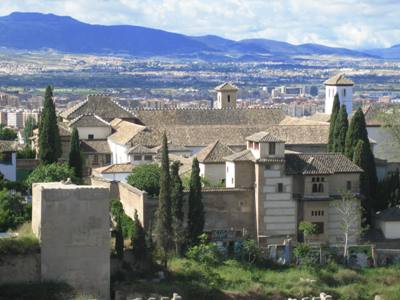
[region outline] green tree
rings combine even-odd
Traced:
[[[181,255],[182,246],[184,242],[185,237],[184,230],[184,226],[183,222],[184,218],[183,205],[184,201],[183,196],[183,188],[182,181],[179,175],[180,162],[175,160],[171,166],[171,199],[172,221],[172,227],[173,231],[176,254]]]
[[[305,221],[301,221],[299,225],[299,230],[303,235],[305,244],[306,243],[308,243],[308,238],[309,236],[314,234],[317,232],[317,228],[316,225],[310,222]]]
[[[26,184],[31,187],[33,183],[48,182],[53,182],[64,181],[70,178],[74,182],[79,182],[75,177],[73,169],[69,167],[67,163],[54,163],[47,165],[40,165],[30,174],[26,180]]]
[[[163,252],[162,262],[165,268],[167,267],[168,257],[168,253],[171,247],[173,238],[172,231],[171,197],[171,183],[169,169],[168,144],[167,139],[165,131],[163,135],[162,148],[162,155],[161,168],[160,185],[159,200],[157,212],[157,217],[155,226],[155,230],[156,242],[158,246]]]
[[[82,178],[82,168],[83,170],[82,154],[80,148],[79,134],[77,129],[73,128],[71,139],[70,149],[69,156],[69,165],[74,171],[75,177],[80,178]]]
[[[354,114],[352,118],[346,135],[345,150],[345,154],[349,159],[353,159],[355,148],[359,140],[361,140],[369,146],[370,146],[364,113],[360,107]]]
[[[333,103],[332,110],[330,118],[329,138],[328,141],[328,152],[333,152],[334,150],[334,135],[335,125],[336,119],[340,109],[340,103],[338,94],[337,93],[334,97],[334,101]]]
[[[49,85],[46,90],[45,95],[44,105],[41,117],[41,121],[39,127],[39,157],[42,163],[49,164],[56,162],[61,155],[61,145],[55,107],[55,104],[53,100],[53,90]]]
[[[111,214],[115,223],[120,225],[122,231],[123,239],[129,239],[132,237],[133,231],[134,226],[133,221],[130,217],[126,215],[123,207],[122,204],[119,199],[112,199],[111,204]]]
[[[160,179],[161,169],[159,165],[155,164],[144,164],[134,168],[132,172],[128,177],[127,181],[130,185],[139,189],[145,191],[152,196],[158,196],[160,189]]]
[[[343,153],[344,155],[345,149],[345,145],[346,135],[348,128],[349,124],[348,123],[348,117],[345,105],[342,105],[335,121],[334,135],[333,148],[333,152]]]
[[[120,222],[117,222],[116,227],[114,231],[115,235],[115,251],[119,259],[122,260],[124,255],[124,240],[122,231],[122,227]]]
[[[23,134],[25,145],[29,145],[30,143],[30,139],[33,135],[33,131],[37,128],[37,123],[35,119],[31,116],[29,116],[26,121],[24,129]]]
[[[145,231],[139,219],[138,214],[136,209],[135,209],[132,233],[131,240],[132,249],[134,258],[138,261],[141,261],[146,259],[147,258],[147,254],[146,237]]]
[[[355,148],[354,153],[353,162],[365,171],[360,175],[360,191],[365,199],[363,205],[364,209],[367,213],[367,221],[370,222],[373,209],[374,209],[378,206],[374,202],[377,183],[376,170],[372,152],[370,146],[360,139]]]
[[[31,205],[26,203],[25,199],[18,193],[12,193],[5,189],[0,191],[0,233],[12,229],[14,229],[18,226],[31,219]]]
[[[17,139],[17,133],[13,130],[9,128],[6,128],[2,125],[0,125],[0,140],[13,140]]]
[[[189,197],[188,202],[188,238],[190,243],[195,245],[198,241],[198,238],[203,232],[205,222],[205,218],[204,207],[202,201],[201,183],[199,163],[196,157],[193,159],[192,168],[190,182]]]
[[[17,150],[17,159],[34,159],[36,156],[36,151],[29,146],[27,144],[23,149]]]

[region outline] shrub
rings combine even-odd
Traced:
[[[28,146],[26,146],[22,149],[17,151],[17,158],[20,159],[34,159],[36,156],[36,151]]]
[[[160,182],[161,167],[157,164],[146,164],[135,167],[132,172],[128,177],[127,181],[130,185],[148,193],[149,195],[156,196],[159,194],[160,187],[159,180]]]
[[[258,246],[256,241],[248,239],[249,240],[244,240],[241,245],[239,253],[240,255],[240,259],[249,263],[254,263],[260,260],[261,256],[261,252]]]
[[[0,231],[6,231],[10,229],[14,229],[18,226],[31,219],[31,205],[26,203],[25,199],[18,193],[10,192],[4,189],[0,193]]]
[[[69,167],[67,163],[54,163],[47,165],[41,165],[36,168],[29,176],[26,181],[26,183],[30,188],[33,183],[46,182],[56,182],[69,179],[70,177],[73,182],[80,182],[74,175],[73,169]]]
[[[340,285],[346,285],[359,282],[362,281],[363,277],[356,272],[356,271],[348,269],[340,269],[338,272],[333,275],[334,280]]]
[[[294,248],[293,253],[297,261],[297,264],[306,266],[310,266],[314,264],[315,262],[312,252],[311,248],[308,244],[304,243],[300,243]]]
[[[0,239],[0,255],[5,255],[10,254],[14,255],[23,254],[34,253],[39,252],[40,249],[39,242],[35,237],[31,237],[25,236],[27,237],[9,238]]]
[[[111,213],[114,220],[118,225],[119,222],[122,230],[122,234],[124,239],[127,239],[132,237],[134,225],[133,221],[130,217],[125,214],[122,204],[118,199],[113,199],[111,202]]]
[[[190,248],[187,253],[187,257],[199,263],[208,267],[212,267],[217,265],[222,262],[222,256],[217,246],[213,243],[209,243],[207,240],[208,238],[206,234],[202,234],[199,238],[199,244]]]

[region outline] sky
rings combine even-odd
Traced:
[[[7,15],[13,11],[53,13],[59,15],[68,15],[81,21],[93,24],[116,25],[122,24],[143,26],[191,35],[201,35],[212,34],[235,40],[250,38],[265,38],[289,42],[294,44],[311,43],[317,43],[330,46],[360,49],[387,47],[400,43],[400,0],[243,0],[68,0],[0,0],[0,15]]]

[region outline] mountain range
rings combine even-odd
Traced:
[[[118,25],[108,26],[87,24],[67,16],[59,16],[51,14],[15,12],[7,16],[0,17],[0,47],[33,51],[51,49],[62,52],[80,54],[125,54],[135,56],[160,56],[193,57],[205,59],[249,59],[283,58],[301,55],[330,55],[360,57],[369,57],[395,59],[400,59],[400,44],[389,48],[375,49],[359,51],[342,48],[329,47],[317,44],[310,44],[294,45],[289,43],[265,39],[246,39],[238,41],[231,40],[212,35],[200,36],[196,37],[138,26]]]

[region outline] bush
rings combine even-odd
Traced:
[[[123,238],[125,239],[129,239],[132,237],[133,233],[134,223],[132,219],[128,216],[125,213],[121,202],[117,199],[113,199],[111,202],[111,213],[114,220],[114,221],[118,223],[118,219],[119,221],[121,226]]]
[[[315,262],[311,248],[308,244],[304,243],[300,243],[294,248],[293,253],[297,261],[297,264],[307,266],[311,266],[316,263]]]
[[[159,181],[160,181],[161,167],[157,164],[146,164],[135,167],[132,172],[128,177],[127,181],[130,185],[148,193],[150,195],[154,196],[158,196],[160,188]]]
[[[240,260],[245,261],[249,263],[254,263],[260,260],[261,256],[261,252],[256,241],[248,239],[243,241],[240,248],[239,255]]]
[[[13,229],[31,219],[31,205],[27,203],[23,197],[18,193],[9,192],[4,188],[0,193],[0,231],[6,231],[10,229]]]
[[[338,272],[333,275],[334,280],[340,285],[346,285],[354,283],[358,283],[362,281],[363,277],[356,272],[356,271],[348,269],[340,269]]]
[[[55,163],[46,165],[43,164],[37,167],[27,178],[26,183],[30,188],[33,183],[48,182],[56,182],[66,180],[69,178],[75,183],[79,183],[79,179],[77,179],[74,175],[73,169],[69,167],[67,163]]]
[[[28,146],[26,146],[22,149],[17,151],[17,159],[35,159],[36,157],[36,151]]]
[[[199,238],[199,244],[190,248],[187,253],[187,257],[199,263],[208,267],[212,267],[217,265],[222,262],[222,256],[217,246],[213,243],[207,242],[208,238],[206,234],[202,234]]]

